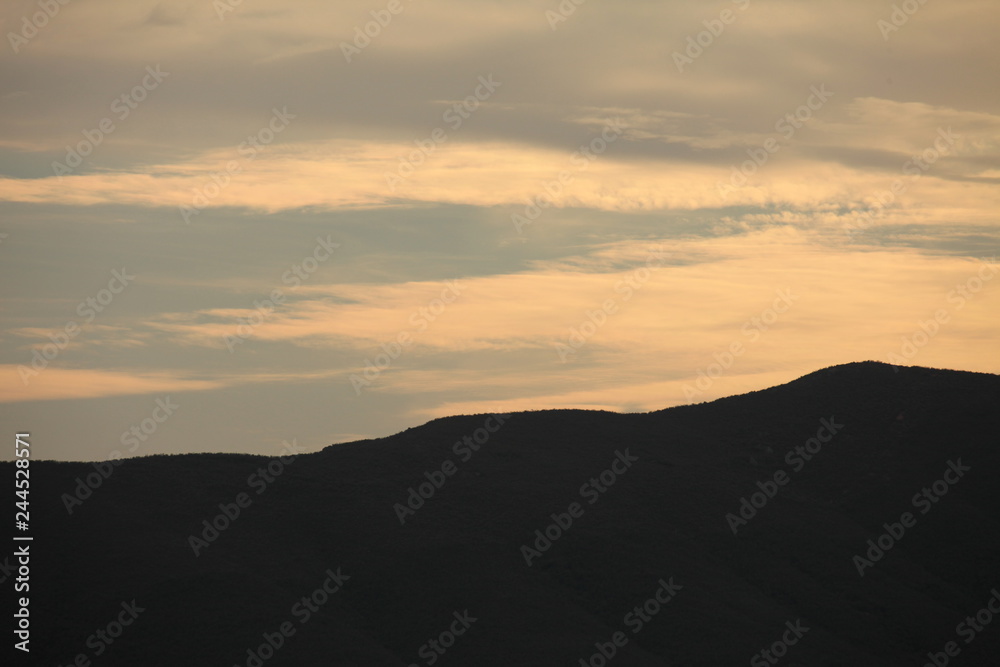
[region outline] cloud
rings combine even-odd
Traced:
[[[250,447],[261,429],[243,414],[267,414],[283,430],[312,421],[311,443],[398,427],[453,411],[571,407],[651,409],[686,401],[685,390],[737,341],[746,349],[697,399],[756,389],[841,361],[889,358],[942,308],[951,318],[912,358],[913,363],[993,371],[998,291],[990,281],[959,307],[948,299],[996,249],[1000,188],[1000,65],[994,44],[999,5],[990,0],[931,2],[885,39],[877,24],[892,3],[762,0],[713,6],[676,0],[584,3],[553,29],[546,15],[558,1],[443,0],[408,2],[349,63],[342,50],[381,8],[368,0],[243,2],[221,16],[210,0],[93,0],[65,4],[0,70],[0,206],[4,211],[0,277],[18,293],[5,299],[0,355],[8,374],[0,399],[41,415],[50,399],[87,398],[118,409],[136,393],[195,391],[244,429],[192,419],[188,436]],[[71,314],[76,300],[104,284],[104,267],[124,265],[144,277],[26,388],[15,366]],[[320,235],[332,234],[345,250],[298,288],[230,354],[224,342]],[[359,397],[348,379],[405,331],[414,343]],[[738,16],[680,73],[673,59],[726,7]],[[482,75],[503,83],[455,128],[444,119],[449,107],[473,93]],[[125,117],[112,109],[153,66],[171,74]],[[591,323],[609,299],[619,308],[563,360],[557,351]],[[787,288],[797,296],[793,306],[764,331],[753,324]],[[668,254],[626,301],[622,280],[635,279],[656,244]],[[433,318],[423,314],[452,277],[461,285],[461,296]],[[0,21],[16,32],[36,2],[5,2]],[[275,108],[295,116],[272,140],[261,140]],[[77,149],[86,154],[71,174],[56,179],[52,165]],[[86,143],[105,117],[116,127],[92,147]],[[612,120],[623,129],[613,142],[600,137]],[[817,86],[834,94],[815,105]],[[941,152],[941,131],[954,138]]]
[[[219,381],[188,379],[171,372],[156,372],[140,374],[96,369],[71,369],[54,367],[46,368],[31,378],[26,386],[21,380],[20,366],[12,364],[0,364],[0,376],[7,378],[6,382],[0,384],[0,403],[77,399],[92,399],[124,395],[192,391],[202,391],[222,387]]]
[[[542,397],[550,405],[573,403],[580,383],[604,377],[608,382],[590,396],[628,394],[628,402],[648,408],[680,402],[680,388],[738,341],[747,351],[729,378],[713,386],[712,396],[759,382],[843,360],[872,358],[886,361],[901,348],[901,341],[941,308],[955,314],[917,361],[952,367],[984,364],[980,345],[949,347],[948,341],[988,339],[995,326],[990,315],[1000,303],[1000,284],[988,284],[959,307],[948,298],[987,264],[953,256],[931,256],[920,252],[826,245],[823,236],[786,226],[719,238],[620,242],[603,245],[578,258],[538,263],[533,270],[458,279],[459,297],[436,312],[431,306],[444,290],[442,282],[302,286],[296,297],[253,330],[254,343],[354,352],[356,363],[340,368],[341,373],[358,372],[404,332],[414,340],[379,385],[381,392],[406,393],[432,387],[448,404],[488,376],[495,400],[514,400],[525,410]],[[250,310],[204,310],[145,322],[181,343],[224,348],[223,336],[236,334],[238,319],[253,315]],[[776,324],[767,320],[784,293],[793,304]],[[460,359],[466,371],[439,369],[445,358]],[[642,395],[649,384],[660,387],[656,394]],[[669,382],[655,376],[663,372],[676,376]],[[504,358],[520,358],[520,364],[508,365]],[[529,359],[534,372],[526,376],[524,371]]]
[[[992,213],[1000,202],[992,181],[976,182],[967,177],[991,175],[992,161],[979,159],[985,143],[1000,137],[1000,117],[985,116],[970,124],[987,128],[972,136],[958,124],[910,123],[880,152],[874,150],[883,135],[877,119],[865,132],[868,148],[851,148],[849,144],[862,142],[841,126],[812,139],[808,146],[780,148],[759,168],[746,152],[717,157],[715,165],[676,158],[651,161],[630,155],[630,130],[617,143],[610,143],[602,154],[588,153],[586,140],[564,151],[489,142],[448,141],[426,151],[409,144],[343,140],[314,144],[269,145],[251,159],[237,147],[200,155],[184,163],[148,166],[140,173],[95,173],[35,179],[0,179],[0,200],[85,206],[110,203],[195,210],[232,206],[268,212],[314,207],[329,209],[388,207],[426,203],[511,207],[514,214],[552,191],[551,205],[614,211],[688,210],[734,206],[777,206],[808,210],[858,207],[880,187],[888,188],[894,179],[920,180],[919,188],[911,188],[906,199],[929,212],[944,207],[938,219],[951,214],[955,202],[961,202],[973,221],[980,219],[975,210]],[[955,127],[957,137],[943,154],[935,152],[945,127]],[[924,164],[912,162],[924,154],[933,158]],[[763,151],[763,139],[746,149]],[[931,121],[951,118],[938,110]],[[888,146],[908,149],[909,153],[889,151]],[[963,157],[978,158],[978,164],[961,161]],[[726,143],[747,141],[730,135]]]

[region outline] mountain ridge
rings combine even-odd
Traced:
[[[615,665],[744,664],[781,639],[787,622],[809,628],[779,664],[838,665],[919,664],[956,637],[956,624],[981,608],[1000,581],[1000,504],[993,481],[1000,466],[996,437],[1000,376],[869,363],[832,367],[766,390],[647,413],[559,410],[512,413],[496,430],[486,433],[487,414],[436,419],[386,438],[339,444],[289,460],[261,489],[260,468],[276,459],[219,453],[127,459],[70,515],[60,499],[94,464],[33,461],[33,508],[45,521],[36,521],[38,591],[33,594],[43,658],[65,665],[83,651],[96,622],[132,598],[149,610],[98,659],[103,664],[248,664],[248,654],[287,620],[296,630],[264,664],[425,665],[428,643],[466,610],[477,619],[438,659],[440,665],[578,665],[612,642]],[[350,577],[303,625],[291,614],[292,604],[331,576],[328,571]],[[876,562],[859,568],[856,559],[908,510],[917,520]],[[964,664],[984,664],[1000,645],[1000,625],[985,629],[961,651]],[[951,462],[969,468],[923,515],[911,498],[947,475]],[[629,611],[670,587],[680,587],[637,632]],[[213,540],[205,538],[205,521],[213,522],[244,493],[250,502]],[[617,631],[628,641],[614,646]]]

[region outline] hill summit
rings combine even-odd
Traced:
[[[32,548],[33,659],[66,666],[83,657],[97,665],[436,665],[855,665],[991,664],[1000,649],[1000,495],[996,494],[1000,376],[865,362],[826,368],[777,387],[705,403],[639,414],[567,410],[445,417],[389,437],[272,459],[238,455],[154,456],[124,461],[84,500],[68,509],[65,499],[100,464],[33,462],[33,508],[41,518]]]

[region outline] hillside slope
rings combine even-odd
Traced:
[[[61,499],[95,468],[92,464],[35,462],[33,466],[32,664],[69,664],[81,653],[99,665],[602,665],[601,650],[617,665],[771,665],[762,650],[782,665],[920,665],[952,640],[960,652],[953,664],[985,666],[1000,649],[1000,621],[959,635],[958,624],[984,607],[1000,584],[1000,497],[997,493],[1000,376],[864,362],[825,369],[778,387],[709,403],[640,414],[561,410],[518,413],[499,423],[487,415],[441,418],[387,438],[340,445],[287,461],[271,479],[256,473],[269,459],[230,455],[157,456],[126,461],[70,515]],[[133,600],[143,609],[111,644],[90,637]],[[203,522],[237,507],[241,492],[250,502],[209,542]],[[902,536],[881,538],[888,551],[867,565],[858,561],[887,528]],[[206,540],[192,548],[192,533]]]

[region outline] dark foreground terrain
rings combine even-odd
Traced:
[[[510,415],[502,425],[485,415],[445,418],[383,439],[344,444],[285,461],[234,455],[157,456],[125,461],[69,515],[66,498],[96,469],[93,463],[32,463],[31,654],[4,664],[71,665],[386,665],[498,666],[655,665],[1000,665],[1000,602],[1000,455],[1000,376],[866,363],[827,368],[783,386],[714,402],[644,414],[548,410]],[[5,599],[16,575],[5,573]],[[3,463],[3,479],[13,478],[11,463]]]

